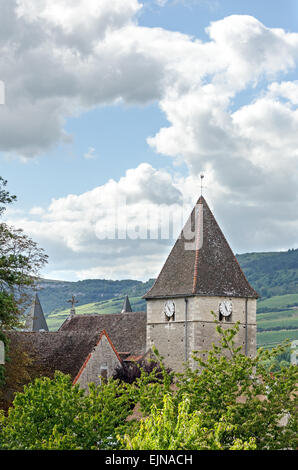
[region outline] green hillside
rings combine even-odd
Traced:
[[[273,331],[269,331],[258,333],[257,334],[257,343],[258,347],[262,347],[269,348],[274,347],[286,340],[292,341],[298,339],[298,329],[296,330],[289,330]]]
[[[236,256],[243,270],[249,281],[258,293],[264,298],[268,298],[274,296],[278,296],[288,294],[298,294],[298,249],[292,249],[282,252],[249,253]]]
[[[291,308],[298,307],[298,293],[294,294],[288,294],[280,296],[274,296],[270,298],[264,300],[260,299],[258,303],[258,313],[263,313],[272,311],[273,309],[277,310],[284,310],[288,308]]]
[[[285,310],[273,311],[266,313],[261,313],[257,315],[257,346],[272,347],[287,339],[291,341],[298,338],[298,308]],[[123,301],[123,297],[106,301],[86,304],[76,307],[77,314],[101,314],[120,313]],[[59,312],[50,314],[47,318],[47,322],[50,330],[53,331],[57,330],[65,320],[69,314],[69,309],[65,309]],[[145,301],[139,297],[130,297],[130,299],[133,311],[138,311],[146,309]],[[284,303],[288,302],[288,296],[278,296],[278,305],[281,305],[282,297],[285,297]],[[274,302],[274,297],[271,301]]]
[[[124,298],[118,298],[105,301],[93,303],[86,304],[76,307],[76,314],[82,315],[87,314],[103,314],[120,313],[122,306]],[[69,308],[58,312],[50,314],[47,318],[47,322],[48,326],[51,331],[56,331],[66,319],[70,314]],[[138,297],[130,297],[130,301],[133,311],[144,311],[146,308],[146,303],[142,298]]]
[[[261,314],[257,316],[258,332],[267,331],[287,329],[298,329],[298,310],[294,310],[278,312],[272,312],[261,315]]]
[[[298,308],[291,308],[293,309],[273,311],[265,313],[261,313],[257,315],[257,345],[260,346],[272,347],[287,339],[291,341],[298,339]],[[282,297],[289,297],[287,296],[279,296],[278,299],[280,302]]]
[[[59,312],[69,307],[67,301],[74,294],[79,303],[78,305],[82,305],[107,301],[107,300],[123,298],[127,295],[131,297],[140,297],[150,289],[154,281],[153,279],[144,282],[133,280],[123,280],[119,281],[107,280],[92,280],[94,279],[74,282],[57,281],[49,280],[40,280],[39,285],[39,296],[46,317],[51,314]],[[143,301],[143,309],[145,305],[145,301]]]

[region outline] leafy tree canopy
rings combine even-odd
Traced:
[[[116,381],[110,381],[97,387],[91,384],[87,395],[78,385],[73,386],[70,377],[61,373],[57,372],[53,380],[44,377],[37,379],[31,384],[25,387],[24,392],[16,395],[13,406],[9,411],[8,416],[0,415],[0,449],[9,450],[16,450],[20,449],[27,450],[47,449],[56,450],[60,449],[69,450],[106,449],[110,447],[110,443],[115,441],[118,429],[125,421],[126,417],[130,414],[131,404],[129,396],[126,392],[125,386]]]
[[[110,448],[167,450],[208,449],[297,449],[297,366],[281,367],[273,372],[268,365],[276,355],[280,355],[286,346],[269,350],[259,350],[256,357],[252,358],[244,355],[234,342],[240,325],[225,329],[217,322],[219,341],[208,353],[193,353],[194,368],[186,367],[183,374],[175,374],[166,369],[156,350],[159,366],[142,370],[131,384],[112,379],[98,387],[91,384],[89,394],[72,385],[70,378],[60,373],[52,380],[45,378],[37,379],[17,395],[7,416],[2,415],[0,422],[0,441],[3,449],[97,449]],[[137,419],[141,412],[142,419]]]
[[[0,330],[7,329],[18,325],[19,318],[24,309],[24,301],[29,287],[34,285],[36,278],[41,267],[46,263],[47,257],[44,252],[31,238],[24,234],[22,230],[11,227],[2,221],[0,224]],[[0,214],[3,214],[6,205],[11,203],[16,200],[16,196],[10,195],[6,189],[7,181],[0,177]]]
[[[209,429],[204,426],[204,421],[200,411],[190,411],[190,400],[184,396],[177,409],[170,394],[166,394],[163,398],[163,409],[158,409],[155,404],[152,406],[151,413],[145,420],[142,420],[136,434],[125,435],[123,438],[119,437],[121,443],[123,447],[130,450],[223,450],[227,448],[230,450],[256,450],[255,439],[250,437],[246,443],[234,437],[235,426],[225,423],[224,418],[219,422],[213,425],[213,428]],[[224,442],[228,439],[232,443],[227,447]]]
[[[0,176],[0,214],[4,212],[5,209],[5,205],[11,203],[16,200],[16,196],[14,195],[10,195],[10,193],[6,190],[7,182],[7,181]]]
[[[39,270],[47,262],[47,257],[44,252],[31,238],[24,234],[22,230],[8,226],[5,222],[0,222],[0,339],[5,342],[7,356],[8,350],[8,343],[3,331],[19,326],[21,317],[27,306],[28,295],[30,287],[34,286]],[[11,203],[16,200],[16,196],[10,195],[6,189],[7,181],[0,177],[0,216],[5,211],[6,205]],[[0,387],[4,380],[4,367],[0,365]]]

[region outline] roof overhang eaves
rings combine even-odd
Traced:
[[[146,300],[165,299],[179,298],[194,297],[218,297],[237,298],[254,298],[256,299],[260,297],[259,294],[251,295],[241,295],[217,293],[198,293],[192,294],[187,293],[183,294],[163,295],[145,296],[141,297]]]

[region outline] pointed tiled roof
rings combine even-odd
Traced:
[[[127,294],[124,300],[122,308],[121,313],[132,312],[132,310],[131,305]]]
[[[27,317],[25,325],[25,329],[29,331],[38,331],[42,330],[49,331],[40,302],[39,298],[37,293],[36,293],[29,313]]]
[[[193,210],[152,288],[143,297],[147,299],[180,296],[202,295],[213,296],[244,297],[258,298],[258,294],[250,285],[241,269],[239,264],[204,198],[201,196]]]

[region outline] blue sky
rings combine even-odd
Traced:
[[[198,37],[202,39],[206,39],[205,30],[210,21],[215,21],[231,14],[251,15],[257,18],[269,27],[281,27],[290,31],[295,31],[297,27],[297,18],[298,6],[296,0],[286,0],[284,3],[279,0],[209,0],[200,0],[170,1],[166,2],[164,7],[160,8],[156,2],[150,0],[142,2],[145,4],[144,14],[140,15],[140,24],[152,27],[160,27],[174,31],[178,31]]]
[[[131,168],[144,161],[151,163],[156,168],[164,167],[171,170],[171,162],[168,158],[157,154],[146,144],[146,138],[156,133],[160,127],[167,126],[167,121],[156,102],[141,106],[114,105],[103,107],[84,113],[77,117],[66,118],[65,128],[72,137],[72,142],[64,145],[56,145],[39,157],[24,161],[17,158],[8,160],[2,155],[1,164],[2,172],[8,180],[12,192],[18,194],[19,207],[28,209],[33,205],[49,205],[51,198],[63,197],[70,193],[78,194],[91,189],[100,184],[104,184],[110,178],[120,179],[127,168]],[[297,31],[298,11],[298,3],[294,0],[283,2],[279,0],[213,0],[168,1],[162,8],[154,0],[143,1],[144,8],[138,17],[139,24],[149,27],[159,27],[167,30],[183,32],[206,41],[205,28],[212,22],[229,15],[236,14],[252,15],[269,27],[281,27],[288,31]],[[95,148],[96,159],[87,161],[83,157],[90,147]]]
[[[292,131],[285,142],[286,155],[280,155],[281,138],[275,142],[270,136],[276,136],[276,129],[295,128],[296,122],[297,38],[297,2],[272,0],[209,0],[143,1],[143,7],[135,0],[124,0],[128,10],[110,12],[106,19],[99,16],[95,29],[91,18],[80,24],[80,14],[71,16],[65,7],[65,23],[60,24],[62,2],[57,2],[57,17],[48,18],[41,8],[37,13],[33,0],[12,1],[0,0],[6,23],[11,19],[12,29],[1,36],[0,48],[5,46],[0,64],[0,77],[6,84],[7,102],[1,108],[2,133],[1,175],[9,180],[9,190],[17,195],[18,201],[8,215],[10,221],[22,227],[50,253],[50,262],[45,274],[52,277],[73,279],[85,277],[143,277],[156,275],[172,243],[134,246],[130,240],[125,247],[99,245],[94,249],[91,235],[81,234],[74,240],[63,234],[64,246],[52,225],[57,221],[79,220],[84,207],[69,216],[69,195],[76,195],[73,205],[80,205],[96,187],[104,204],[109,204],[119,188],[126,194],[124,186],[134,184],[142,189],[151,183],[156,187],[154,198],[160,183],[159,205],[163,203],[164,185],[169,196],[169,206],[173,203],[171,193],[180,195],[186,205],[195,202],[199,187],[199,172],[205,171],[208,199],[235,251],[279,250],[297,246],[295,204],[297,200],[296,184],[297,158]],[[9,38],[13,34],[24,50],[28,66],[14,50],[9,67],[2,57],[8,53]],[[102,250],[119,254],[118,262],[107,265],[93,259],[97,252],[100,260]],[[73,50],[83,58],[78,65],[86,76],[81,90],[71,91],[79,85]],[[264,115],[268,123],[255,138],[252,121],[255,114],[264,124]],[[145,205],[153,202],[153,196],[143,195],[138,189],[136,198]],[[249,15],[254,20],[231,20],[230,27],[226,19],[231,15]],[[218,87],[212,99],[204,85]],[[280,184],[284,191],[281,198],[271,189]],[[47,20],[47,41],[40,31]],[[236,127],[226,135],[229,118]],[[146,253],[147,269],[142,271],[144,249]],[[102,34],[112,17],[112,30]],[[241,35],[241,50],[235,52],[237,40]],[[63,68],[57,61],[57,54],[63,54]],[[205,30],[213,21],[216,25],[211,33]],[[84,27],[87,33],[85,42],[79,33]],[[102,10],[109,9],[107,0],[102,0]],[[212,39],[219,52],[213,56]],[[201,51],[196,45],[196,39],[205,46]],[[243,236],[244,224],[250,226],[247,234]],[[110,190],[109,180],[114,180],[115,188]],[[126,173],[128,169],[134,172],[131,180]],[[88,223],[97,225],[96,215]],[[251,145],[252,158],[245,153]],[[204,104],[204,116],[199,104],[201,99]],[[62,213],[61,206],[66,207],[67,216]],[[113,71],[119,71],[114,83]],[[274,214],[281,214],[279,224]],[[61,201],[50,206],[52,199]],[[62,229],[70,231],[74,224]],[[134,59],[132,53],[135,49],[138,55]],[[274,33],[277,27],[284,33]],[[227,55],[222,63],[221,53]],[[268,91],[272,83],[275,90]],[[267,186],[259,180],[262,176]]]

